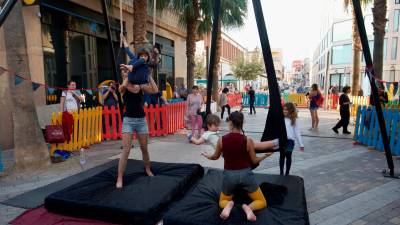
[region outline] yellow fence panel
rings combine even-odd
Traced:
[[[101,142],[102,128],[102,110],[101,106],[96,108],[83,109],[78,112],[72,112],[74,120],[74,125],[73,132],[71,136],[71,140],[68,142],[57,144],[51,144],[51,148],[50,151],[52,155],[56,149],[71,151],[76,151],[85,146],[87,146]],[[53,125],[62,125],[62,112],[57,112],[52,114],[51,123]]]

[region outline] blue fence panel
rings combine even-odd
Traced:
[[[379,124],[377,117],[375,107],[359,107],[356,119],[355,134],[353,139],[365,145],[370,146],[374,146],[377,150],[382,151],[384,150]],[[389,138],[389,142],[391,149],[393,155],[398,156],[400,155],[400,109],[389,109],[387,108],[383,110],[383,114],[385,119],[386,128]]]
[[[185,100],[182,98],[178,98],[176,99],[169,99],[168,100],[167,99],[168,103],[173,103],[182,102]]]
[[[255,101],[254,106],[257,107],[263,107],[265,108],[269,106],[268,99],[268,94],[262,93],[256,93],[255,96]],[[249,97],[246,93],[242,95],[242,100],[243,104],[245,107],[249,107]]]

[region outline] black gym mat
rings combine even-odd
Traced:
[[[268,208],[255,212],[257,218],[257,222],[248,222],[245,215],[240,206],[240,204],[236,204],[232,211],[229,219],[225,221],[219,218],[220,211],[218,204],[219,196],[221,190],[222,180],[222,170],[210,169],[204,177],[183,199],[172,206],[165,214],[163,220],[163,225],[215,225],[224,224],[234,225],[238,224],[243,225],[247,224],[251,225],[262,224],[275,225],[279,224],[284,225],[309,225],[309,220],[304,189],[304,182],[301,177],[293,176],[282,176],[276,175],[256,174],[256,178],[259,183],[266,182],[268,184],[260,185],[269,204]],[[284,197],[281,193],[287,191]],[[266,190],[270,190],[270,193],[265,193]],[[286,190],[278,187],[286,187]]]
[[[61,190],[67,187],[86,179],[95,175],[118,164],[118,160],[114,160],[103,164],[66,178],[44,186],[27,192],[20,195],[14,197],[2,202],[2,204],[15,207],[29,209],[35,208],[39,206],[44,204],[44,200],[48,195]]]
[[[155,175],[154,177],[149,177],[145,174],[143,162],[135,160],[129,160],[126,169],[124,179],[124,187],[120,189],[115,188],[115,184],[117,172],[117,166],[110,168],[94,176],[58,192],[49,195],[45,200],[45,206],[49,211],[61,214],[78,217],[101,220],[114,223],[131,224],[144,224],[153,225],[161,219],[162,215],[171,202],[183,196],[190,187],[203,177],[204,171],[203,167],[197,164],[183,164],[152,162],[152,170]]]

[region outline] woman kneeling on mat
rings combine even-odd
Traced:
[[[217,146],[213,155],[203,152],[202,155],[211,160],[217,160],[223,152],[224,160],[224,167],[222,187],[222,191],[220,194],[219,206],[223,209],[220,215],[221,219],[227,219],[234,205],[233,198],[233,192],[237,187],[241,187],[248,192],[249,197],[254,201],[250,204],[243,204],[242,208],[245,212],[249,221],[255,221],[256,217],[253,211],[262,209],[266,207],[267,203],[262,192],[257,183],[254,175],[251,169],[251,162],[255,164],[260,162],[271,155],[271,152],[261,157],[257,157],[255,153],[254,144],[252,139],[246,137],[243,133],[243,123],[244,117],[242,113],[236,111],[230,114],[229,119],[229,126],[230,132],[218,140]]]

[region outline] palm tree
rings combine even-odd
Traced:
[[[221,30],[222,26],[227,29],[231,28],[240,27],[244,25],[244,20],[247,14],[247,0],[222,0],[221,5],[220,20],[218,24],[217,36],[216,55],[215,64],[213,70],[213,88],[212,95],[214,100],[217,100],[218,96],[218,76],[219,66],[222,48],[222,43]],[[202,15],[202,19],[199,25],[199,33],[209,33],[212,27],[212,23],[214,0],[203,0],[200,4]]]
[[[147,8],[148,0],[135,0],[133,4],[134,15],[133,28],[133,41],[135,48],[144,47],[148,42],[146,37],[147,35]]]
[[[196,41],[196,36],[198,29],[200,14],[200,4],[199,0],[172,0],[170,5],[171,9],[178,15],[180,15],[179,23],[181,27],[185,28],[187,33],[186,36],[186,45],[187,67],[187,85],[188,89],[194,85],[194,73],[195,63]]]
[[[47,166],[50,164],[48,148],[45,142],[40,128],[33,98],[32,83],[25,81],[12,88],[13,104],[13,108],[12,113],[14,129],[14,155],[16,168],[20,170],[35,169],[43,166]],[[25,78],[30,80],[30,73],[29,65],[26,42],[25,26],[22,14],[22,4],[19,0],[9,15],[4,25],[4,38],[7,55],[7,63],[9,67],[15,69],[16,73]],[[32,6],[29,10],[34,10],[39,6]]]
[[[383,65],[384,40],[386,24],[387,20],[386,18],[387,4],[386,0],[374,0],[374,5],[372,10],[373,12],[373,17],[374,39],[373,63],[374,67],[375,75],[378,79],[382,79]]]
[[[352,0],[344,0],[344,5],[346,12],[351,4],[352,12],[352,48],[353,49],[352,56],[353,61],[352,74],[353,81],[352,84],[352,95],[354,96],[358,95],[358,93],[360,89],[360,74],[361,56],[360,52],[362,51],[361,41],[358,30],[355,13],[354,12],[352,4]],[[361,4],[364,5],[368,4],[371,0],[360,0]]]

